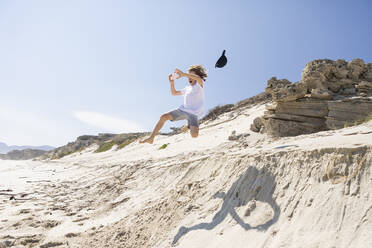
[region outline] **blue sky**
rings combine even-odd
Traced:
[[[206,102],[204,108],[209,109],[219,104],[234,103],[263,91],[270,77],[286,78],[293,82],[300,80],[302,70],[307,62],[318,58],[345,59],[361,58],[366,62],[372,62],[372,1],[367,1],[202,1],[62,1],[29,1],[5,0],[0,2],[0,140],[11,145],[50,145],[59,146],[73,140],[79,135],[103,132],[126,132],[144,130],[151,131],[161,114],[177,108],[182,102],[182,96],[171,96],[167,76],[177,67],[185,71],[191,64],[202,64],[207,68],[209,76],[205,85]],[[228,65],[222,69],[215,69],[214,65],[223,49],[227,49]],[[175,82],[176,89],[183,88],[188,82],[184,79]],[[181,126],[182,122],[166,124],[162,131],[168,131],[170,126]]]

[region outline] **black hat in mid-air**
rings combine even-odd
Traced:
[[[216,63],[215,67],[221,68],[225,66],[227,62],[227,59],[225,55],[225,50],[223,50],[223,52],[221,56]]]

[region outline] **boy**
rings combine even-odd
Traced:
[[[169,75],[169,79],[171,91],[172,95],[184,95],[184,103],[176,110],[166,113],[161,116],[152,133],[149,138],[143,140],[139,143],[146,143],[153,144],[154,138],[163,126],[167,120],[173,121],[184,120],[188,120],[188,125],[183,128],[183,131],[186,131],[188,127],[190,129],[190,133],[193,138],[197,137],[199,132],[198,119],[204,111],[204,82],[207,75],[205,69],[200,65],[193,65],[188,69],[188,73],[183,73],[181,70],[177,69],[174,71],[181,77],[188,77],[189,85],[180,91],[176,91],[174,87],[174,80],[172,79],[172,75]]]

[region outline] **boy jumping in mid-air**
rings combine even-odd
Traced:
[[[172,95],[184,95],[184,103],[177,109],[167,113],[161,115],[160,119],[156,125],[150,137],[144,140],[140,141],[141,144],[146,142],[152,144],[154,140],[154,138],[167,120],[175,121],[182,120],[188,120],[188,125],[183,128],[182,131],[187,131],[187,129],[190,129],[190,133],[193,138],[197,137],[199,132],[198,117],[200,117],[204,110],[204,82],[207,75],[205,69],[200,65],[194,65],[189,68],[187,73],[183,73],[181,70],[177,69],[174,71],[181,77],[188,77],[189,85],[180,91],[176,91],[174,87],[174,81],[171,74],[169,77],[170,87]]]

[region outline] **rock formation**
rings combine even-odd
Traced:
[[[292,83],[286,79],[278,79],[274,77],[268,80],[265,92],[271,95],[274,103],[268,106],[264,116],[257,118],[251,126],[251,130],[257,132],[267,133],[271,135],[280,137],[285,136],[293,136],[317,132],[327,130],[338,129],[347,126],[361,123],[372,114],[372,63],[365,64],[363,60],[359,59],[355,59],[349,62],[342,60],[333,61],[326,59],[315,60],[307,64],[302,72],[302,78],[300,82]]]

